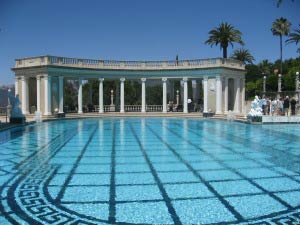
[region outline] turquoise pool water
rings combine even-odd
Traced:
[[[274,125],[258,126],[222,121],[186,119],[143,118],[127,119],[99,119],[65,120],[32,125],[0,133],[0,182],[1,188],[0,225],[11,224],[292,224],[300,219],[300,125]]]

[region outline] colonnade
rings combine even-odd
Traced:
[[[241,77],[215,76],[216,77],[202,76],[203,96],[203,112],[206,113],[211,111],[209,107],[211,107],[210,101],[212,100],[209,93],[214,92],[214,101],[213,111],[217,114],[226,114],[229,109],[229,101],[233,101],[232,104],[234,107],[230,109],[237,113],[243,112],[245,95],[245,80]],[[53,110],[51,101],[52,99],[52,79],[55,79],[58,86],[57,90],[58,96],[58,113],[64,113],[64,79],[68,77],[60,76],[38,75],[36,77],[36,111],[41,112],[47,116],[52,114]],[[23,114],[29,114],[29,77],[23,76],[18,76],[15,85],[16,94],[19,94],[19,88],[21,85],[21,101]],[[183,112],[188,114],[188,82],[189,78],[183,76],[182,80],[183,86]],[[141,84],[141,113],[146,113],[146,86],[147,78],[140,78]],[[168,77],[161,77],[162,85],[162,91],[163,101],[162,112],[167,114],[167,85]],[[120,113],[125,113],[125,105],[124,98],[125,94],[124,89],[126,78],[120,78]],[[99,113],[104,113],[103,89],[105,78],[98,78],[99,82]],[[78,113],[83,114],[82,94],[83,82],[83,77],[78,78]],[[229,99],[229,89],[233,94],[232,100]],[[229,79],[233,80],[234,86],[229,85]],[[214,89],[208,85],[215,86]],[[19,81],[22,84],[19,86]]]

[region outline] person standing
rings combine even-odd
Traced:
[[[277,100],[272,98],[271,99],[271,108],[270,106],[271,115],[274,116],[274,113],[277,112]]]
[[[280,116],[284,115],[283,112],[283,101],[281,97],[277,100],[277,106],[278,112],[277,110],[277,115]]]
[[[291,105],[291,115],[295,115],[296,102],[295,98],[292,98],[290,103]]]
[[[289,98],[287,95],[285,99],[284,98],[283,109],[283,114],[287,116],[288,116],[289,109],[290,103]]]

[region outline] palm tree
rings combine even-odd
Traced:
[[[254,57],[253,57],[248,49],[240,48],[241,49],[236,49],[231,56],[231,58],[238,60],[244,63],[245,64],[250,63],[248,64],[252,64],[254,60],[255,61]]]
[[[221,44],[220,45],[220,46],[223,50],[223,58],[227,58],[227,48],[229,44],[233,47],[233,42],[240,43],[238,44],[244,45],[244,43],[241,38],[242,34],[239,30],[235,29],[234,28],[233,26],[225,22],[226,23],[221,23],[219,26],[209,32],[210,35],[208,40],[204,43],[212,46]]]
[[[259,69],[261,73],[267,75],[271,75],[272,71],[273,64],[266,59],[267,60],[262,60],[258,65]]]
[[[287,44],[294,43],[297,45],[300,41],[300,23],[299,25],[299,29],[294,29],[294,32],[289,34],[289,38],[286,41]],[[296,51],[299,52],[300,52],[300,48]]]
[[[285,18],[281,17],[282,18],[277,19],[273,22],[271,30],[274,36],[279,36],[280,38],[280,72],[282,75],[282,40],[283,36],[287,36],[289,34],[290,30],[291,23]]]

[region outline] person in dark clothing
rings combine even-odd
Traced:
[[[283,110],[284,115],[287,115],[288,116],[289,107],[290,105],[289,98],[287,95],[286,98],[284,100],[284,105],[283,103],[284,112]]]
[[[291,115],[295,115],[296,102],[295,98],[292,98],[290,103],[291,105]]]

